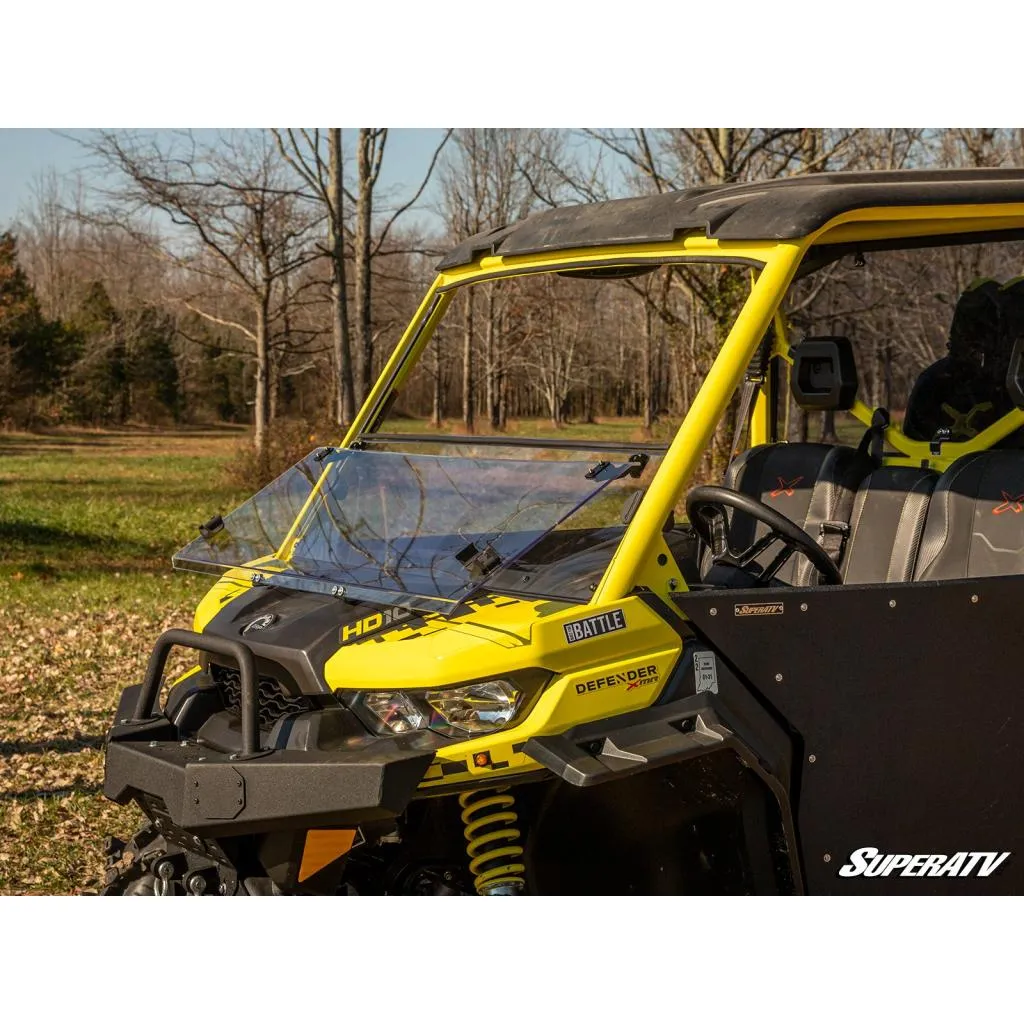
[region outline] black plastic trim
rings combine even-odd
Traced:
[[[362,444],[406,443],[450,445],[485,446],[515,448],[538,448],[590,452],[666,452],[670,445],[661,443],[619,443],[604,441],[587,442],[556,439],[491,435],[476,436],[468,435],[408,434],[400,433],[362,433],[355,439]]]
[[[687,234],[702,232],[708,239],[773,241],[806,237],[843,213],[865,208],[946,205],[977,205],[1024,202],[1024,169],[985,169],[911,170],[810,174],[765,181],[705,187],[584,205],[560,207],[535,214],[518,223],[472,236],[449,251],[436,267],[441,271],[471,264],[486,255],[513,256],[613,245],[670,242]]]
[[[153,718],[162,686],[166,664],[170,651],[176,646],[214,654],[234,660],[239,667],[241,696],[240,709],[242,729],[242,756],[251,757],[259,753],[258,701],[257,676],[253,652],[241,641],[205,635],[182,629],[172,629],[163,633],[157,640],[150,658],[142,686],[139,692],[134,714],[134,722],[144,722]]]

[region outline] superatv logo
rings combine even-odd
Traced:
[[[772,602],[770,603],[738,604],[734,605],[734,616],[741,617],[780,615],[784,614],[784,604],[781,602]]]
[[[952,855],[936,854],[885,854],[872,847],[865,847],[852,852],[848,862],[839,869],[838,874],[842,877],[887,877],[897,875],[901,877],[989,877],[1012,855],[1008,852],[958,852]]]
[[[357,640],[388,626],[417,617],[417,613],[407,609],[395,608],[390,608],[365,617],[351,624],[342,627],[340,633],[340,640],[342,644]]]
[[[613,611],[564,624],[563,628],[567,643],[571,644],[626,628],[626,621],[622,610],[618,609]]]
[[[657,682],[659,678],[657,665],[642,666],[642,667],[576,684],[575,688],[577,694],[583,694],[589,692],[596,692],[611,687],[624,686],[627,692],[642,686]]]

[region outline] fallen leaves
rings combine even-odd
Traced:
[[[106,834],[130,835],[139,825],[138,810],[110,804],[101,795],[103,767],[102,738],[112,719],[121,688],[140,680],[154,640],[165,628],[190,625],[191,601],[170,600],[148,607],[116,608],[66,605],[64,611],[49,611],[15,601],[0,604],[0,894],[97,892],[104,869],[103,840]],[[192,663],[189,654],[182,651],[168,672],[178,674]]]

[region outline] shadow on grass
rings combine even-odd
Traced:
[[[57,449],[100,449],[115,450],[121,447],[148,443],[163,444],[168,442],[217,441],[242,438],[248,435],[250,429],[244,425],[223,425],[215,427],[177,428],[168,430],[154,429],[132,429],[83,432],[42,431],[29,433],[0,434],[0,455],[15,455]]]
[[[0,545],[8,554],[12,554],[11,548],[25,552],[34,548],[38,553],[65,555],[71,553],[87,552],[91,554],[102,553],[111,558],[128,559],[152,559],[154,550],[151,545],[135,541],[121,540],[112,541],[110,537],[87,533],[81,533],[21,520],[0,521]]]
[[[97,750],[101,748],[104,738],[103,734],[72,737],[56,737],[30,742],[17,741],[13,742],[0,742],[0,756],[5,756],[45,753],[78,753],[88,750]]]
[[[85,785],[69,785],[50,788],[35,788],[7,793],[0,795],[0,799],[7,801],[42,799],[69,796],[85,796],[98,795],[102,790],[101,785],[97,783]]]

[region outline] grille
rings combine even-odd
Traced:
[[[281,716],[304,712],[311,709],[311,703],[307,697],[290,695],[278,680],[261,675],[258,679],[259,726],[263,729],[269,729]],[[214,664],[210,666],[211,677],[221,690],[226,708],[231,712],[240,713],[241,695],[240,675],[239,670]]]

